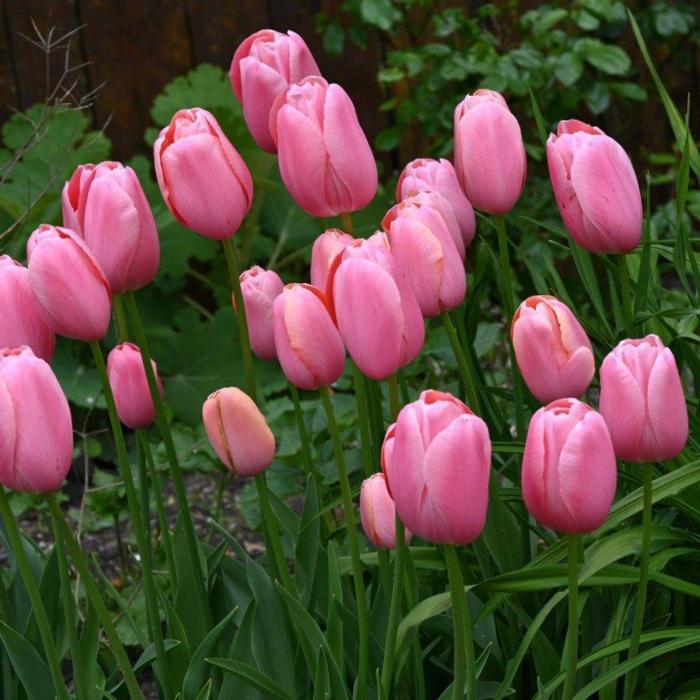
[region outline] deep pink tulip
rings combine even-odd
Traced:
[[[257,265],[245,271],[240,276],[241,290],[244,302],[252,352],[262,359],[273,360],[277,358],[274,339],[273,318],[273,308],[274,300],[281,294],[284,287],[284,283],[276,272],[264,269]],[[236,311],[235,297],[232,296],[232,305]]]
[[[327,280],[329,272],[337,255],[341,253],[347,243],[352,242],[354,238],[338,229],[333,228],[325,231],[317,237],[312,247],[310,273],[311,284],[322,290],[326,289]]]
[[[387,489],[384,473],[376,473],[362,482],[360,493],[360,512],[362,525],[367,539],[378,548],[387,549],[393,549],[396,545],[396,511],[394,502]],[[405,530],[405,543],[410,542],[412,534],[409,530]]]
[[[243,115],[250,131],[257,144],[266,151],[273,153],[277,150],[269,128],[269,116],[275,99],[286,91],[291,84],[296,83],[308,76],[322,74],[303,38],[291,30],[285,34],[269,29],[263,29],[247,37],[239,46],[234,54],[229,74],[232,88],[236,96],[243,106]]]
[[[494,215],[504,215],[512,209],[522,193],[526,178],[526,156],[520,126],[500,93],[490,90],[480,89],[469,95],[457,106],[454,116],[454,147],[455,167],[461,186],[472,205],[478,209]]]
[[[376,163],[367,139],[359,123],[353,103],[345,91],[337,84],[329,84],[321,77],[313,76],[296,83],[277,99],[270,115],[270,130],[277,145],[280,172],[285,185],[300,207],[316,217],[326,217],[363,209],[375,197],[378,181]]]
[[[114,397],[119,418],[124,425],[134,430],[150,426],[155,419],[155,408],[150,391],[139,347],[132,343],[126,342],[117,346],[110,351],[107,360],[107,373]],[[151,359],[152,366],[161,397],[163,396],[163,386],[159,376],[156,363]]]
[[[27,243],[29,280],[31,288],[37,300],[42,318],[50,329],[60,335],[89,342],[99,340],[105,336],[111,319],[111,289],[101,267],[80,237],[69,229],[42,224],[32,235]]]
[[[618,344],[602,363],[600,374],[600,410],[609,428],[617,456],[624,460],[636,462],[664,461],[675,457],[684,449],[688,436],[688,411],[678,370],[673,354],[656,335],[649,335],[642,339],[627,339]]]
[[[154,145],[154,160],[157,177],[163,198],[175,217],[185,226],[206,237],[219,240],[234,236],[251,206],[253,198],[253,181],[247,166],[240,155],[227,138],[213,115],[201,108],[179,110],[172,118],[170,124],[162,130]]]
[[[327,281],[327,298],[344,342],[353,360],[364,374],[373,379],[384,379],[412,361],[421,350],[425,337],[424,322],[411,283],[391,252],[386,234],[378,233],[366,240],[356,240],[346,246],[341,257],[337,256]]]
[[[73,449],[73,432],[71,415],[67,399],[49,365],[43,359],[37,358],[28,346],[16,348],[7,348],[0,350],[0,484],[7,488],[19,491],[44,493],[60,488],[71,466]]]
[[[588,533],[597,529],[607,518],[615,495],[617,476],[616,461],[610,434],[602,416],[585,403],[571,398],[557,400],[538,410],[531,419],[526,440],[521,476],[522,494],[527,508],[534,518],[551,529],[568,534]]]
[[[458,306],[464,299],[467,289],[466,273],[459,252],[440,212],[430,204],[434,193],[421,193],[406,198],[387,213],[382,222],[383,227],[387,233],[394,256],[410,280],[423,316],[431,317]]]
[[[551,134],[547,142],[547,158],[552,185],[563,222],[577,244],[592,253],[628,253],[640,243],[642,228],[642,204],[638,181],[629,157],[621,146],[600,129],[574,119],[560,122],[556,134]]]
[[[300,389],[313,390],[334,383],[342,374],[345,364],[345,352],[341,338],[326,306],[324,293],[311,284],[289,284],[274,301],[274,336],[278,360],[288,380]]]
[[[255,403],[246,393],[234,387],[220,389],[210,395],[203,405],[203,422],[210,442],[220,460],[235,474],[242,477],[254,476],[269,467],[275,457],[275,439],[263,415]]]
[[[538,295],[527,298],[517,309],[512,322],[511,331],[516,359],[521,373],[529,389],[540,402],[548,403],[556,399],[579,396],[587,390],[595,372],[595,363],[591,343],[582,327],[567,305],[552,296]]]
[[[434,191],[443,196],[452,209],[459,228],[463,248],[469,245],[473,239],[476,231],[476,219],[472,205],[460,187],[454,167],[450,161],[443,159],[419,158],[408,163],[400,175],[397,185],[396,198],[399,202],[409,196],[421,192]]]
[[[159,265],[160,247],[158,234],[152,213],[136,174],[132,169],[116,162],[107,161],[96,165],[80,165],[65,185],[62,194],[63,224],[81,236],[102,268],[114,294],[140,288],[151,282],[155,276]]]
[[[461,545],[473,542],[481,533],[486,521],[491,455],[491,443],[486,423],[450,393],[429,390],[421,393],[419,400],[405,406],[399,414],[396,423],[388,428],[382,449],[382,467],[400,519],[415,535],[437,543]]]
[[[0,255],[0,348],[28,345],[37,356],[50,363],[54,351],[55,336],[45,323],[38,304],[30,286],[27,268],[7,255]]]

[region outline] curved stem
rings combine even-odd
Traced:
[[[577,656],[578,652],[578,559],[579,549],[578,545],[579,535],[568,535],[568,626],[566,646],[566,676],[561,700],[571,700],[575,691]]]
[[[481,410],[479,399],[470,365],[466,357],[466,353],[461,346],[455,327],[448,311],[441,313],[441,319],[454,353],[467,398],[471,409],[477,414],[480,414]]]
[[[344,232],[348,233],[349,235],[354,236],[354,229],[351,212],[344,212],[340,215]]]
[[[388,698],[392,697],[392,685],[393,669],[396,647],[396,636],[400,617],[403,578],[403,562],[405,547],[405,529],[398,515],[396,515],[395,523],[396,531],[396,542],[394,562],[394,575],[389,615],[387,626],[383,661],[381,673],[381,680],[384,696]]]

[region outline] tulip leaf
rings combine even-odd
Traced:
[[[294,696],[289,693],[283,686],[275,681],[258,669],[248,664],[235,660],[223,658],[211,658],[206,660],[209,664],[220,668],[239,677],[247,682],[255,688],[265,693],[267,697],[274,697],[283,700],[294,700]],[[274,666],[274,664],[268,664]]]
[[[302,516],[295,548],[295,577],[304,606],[308,608],[314,587],[320,546],[320,525],[318,485],[314,476],[310,474],[307,479]]]
[[[27,696],[33,700],[51,700],[55,697],[53,682],[47,666],[31,643],[4,622],[0,622],[0,638],[9,656],[16,673],[27,693]]]

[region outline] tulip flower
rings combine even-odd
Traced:
[[[36,356],[28,346],[0,349],[0,485],[18,491],[43,493],[56,490],[62,485],[71,466],[73,450],[73,431],[71,415],[67,399],[49,365],[42,359]]]
[[[682,385],[673,354],[656,335],[649,335],[642,339],[625,339],[603,361],[600,373],[600,410],[609,428],[616,454],[620,459],[636,462],[651,462],[668,460],[678,455],[683,449],[688,437],[688,413]]]
[[[551,134],[547,142],[547,158],[552,185],[563,222],[576,243],[592,253],[628,253],[640,243],[642,228],[642,202],[637,178],[630,160],[622,147],[600,129],[574,119],[560,122],[556,134]]]
[[[107,373],[114,397],[119,418],[123,424],[134,430],[148,427],[155,420],[155,408],[149,387],[140,350],[135,344],[127,342],[117,346],[110,351],[107,360]],[[151,360],[154,373],[161,397],[163,396],[163,387],[158,372],[156,363]]]
[[[0,255],[0,348],[9,347],[29,346],[37,357],[50,362],[54,351],[55,337],[44,321],[38,304],[30,287],[28,272],[24,266],[7,255]]]
[[[393,255],[410,280],[423,317],[431,317],[458,306],[464,299],[467,290],[466,273],[457,248],[439,211],[431,205],[433,193],[422,193],[406,198],[387,213],[381,224],[387,233]]]
[[[404,168],[397,183],[396,198],[399,202],[409,196],[421,192],[435,192],[444,197],[452,210],[460,232],[461,249],[469,245],[473,239],[476,231],[476,218],[471,204],[460,187],[454,167],[447,159],[441,159],[419,158],[408,163]]]
[[[538,410],[531,419],[526,440],[521,477],[523,498],[528,510],[539,522],[556,531],[571,534],[587,533],[596,530],[607,518],[615,495],[617,476],[616,461],[610,434],[602,416],[585,403],[571,398],[557,400]]]
[[[270,115],[270,130],[277,146],[280,172],[285,185],[300,207],[316,217],[326,217],[363,209],[375,196],[378,180],[376,164],[370,146],[360,125],[352,102],[346,92],[337,84],[329,84],[321,77],[313,76],[296,83],[277,99]]]
[[[43,224],[32,235],[27,243],[29,283],[38,303],[41,316],[48,327],[59,335],[90,342],[99,340],[105,336],[111,319],[111,289],[101,267],[80,237],[69,229]]]
[[[235,387],[218,389],[208,397],[203,406],[203,422],[210,442],[219,459],[235,474],[242,477],[254,476],[269,467],[275,457],[275,439],[263,415],[255,403],[246,393]]]
[[[154,160],[157,178],[163,198],[173,214],[183,225],[206,237],[219,240],[234,236],[251,206],[253,198],[253,184],[251,175],[244,161],[225,135],[214,116],[203,108],[182,109],[173,116],[169,125],[161,131],[154,145]]]
[[[341,376],[345,365],[345,352],[340,335],[326,307],[324,293],[311,284],[289,284],[274,301],[274,336],[277,354],[281,366],[288,380],[300,389],[313,390],[332,384]]]
[[[546,295],[531,296],[521,303],[514,316],[511,328],[514,351],[520,371],[529,389],[540,402],[547,403],[559,398],[580,396],[587,390],[595,372],[595,364],[591,344],[585,332],[568,306],[554,297]]]
[[[472,543],[481,533],[486,521],[491,455],[491,444],[487,425],[465,405],[451,394],[429,390],[421,393],[419,400],[405,406],[400,412],[396,422],[387,430],[382,450],[382,466],[389,490],[401,520],[415,535],[437,543],[458,545]]]
[[[500,93],[490,90],[479,89],[467,96],[457,107],[454,114],[455,167],[459,181],[468,199],[475,208],[494,215],[504,215],[512,209],[522,193],[526,177],[526,156],[520,126]]]
[[[342,252],[346,244],[355,240],[352,236],[343,232],[338,229],[332,228],[319,235],[312,246],[310,273],[311,284],[322,290],[326,289],[327,280],[329,272],[337,255]]]
[[[285,34],[269,29],[263,29],[247,37],[239,46],[234,54],[229,74],[232,88],[243,108],[244,119],[256,143],[264,150],[275,154],[276,146],[269,129],[269,117],[275,99],[292,85],[309,76],[322,74],[303,38],[291,30]]]
[[[80,165],[65,185],[62,193],[63,223],[82,238],[102,268],[114,294],[143,287],[152,281],[158,269],[160,251],[158,234],[153,216],[142,188],[134,171],[116,162],[107,161],[96,165]]]
[[[356,240],[346,246],[342,255],[337,257],[327,281],[327,298],[342,338],[353,360],[364,374],[373,379],[384,379],[412,361],[421,350],[426,335],[421,311],[410,283],[391,251],[386,234],[378,233],[366,240]]]
[[[362,482],[360,493],[360,511],[362,527],[369,541],[377,547],[384,549],[394,549],[396,545],[396,514],[395,505],[387,489],[384,473],[377,473]],[[410,542],[411,536],[410,531],[405,531],[405,543]]]

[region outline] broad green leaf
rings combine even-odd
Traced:
[[[267,697],[279,698],[282,700],[294,700],[295,696],[289,693],[285,688],[258,669],[253,666],[234,660],[222,658],[211,658],[206,660],[211,665],[218,667],[243,679],[257,689],[265,693]]]
[[[25,689],[29,698],[33,700],[52,700],[55,696],[53,683],[47,665],[30,642],[3,622],[0,622],[0,636],[17,675]]]

